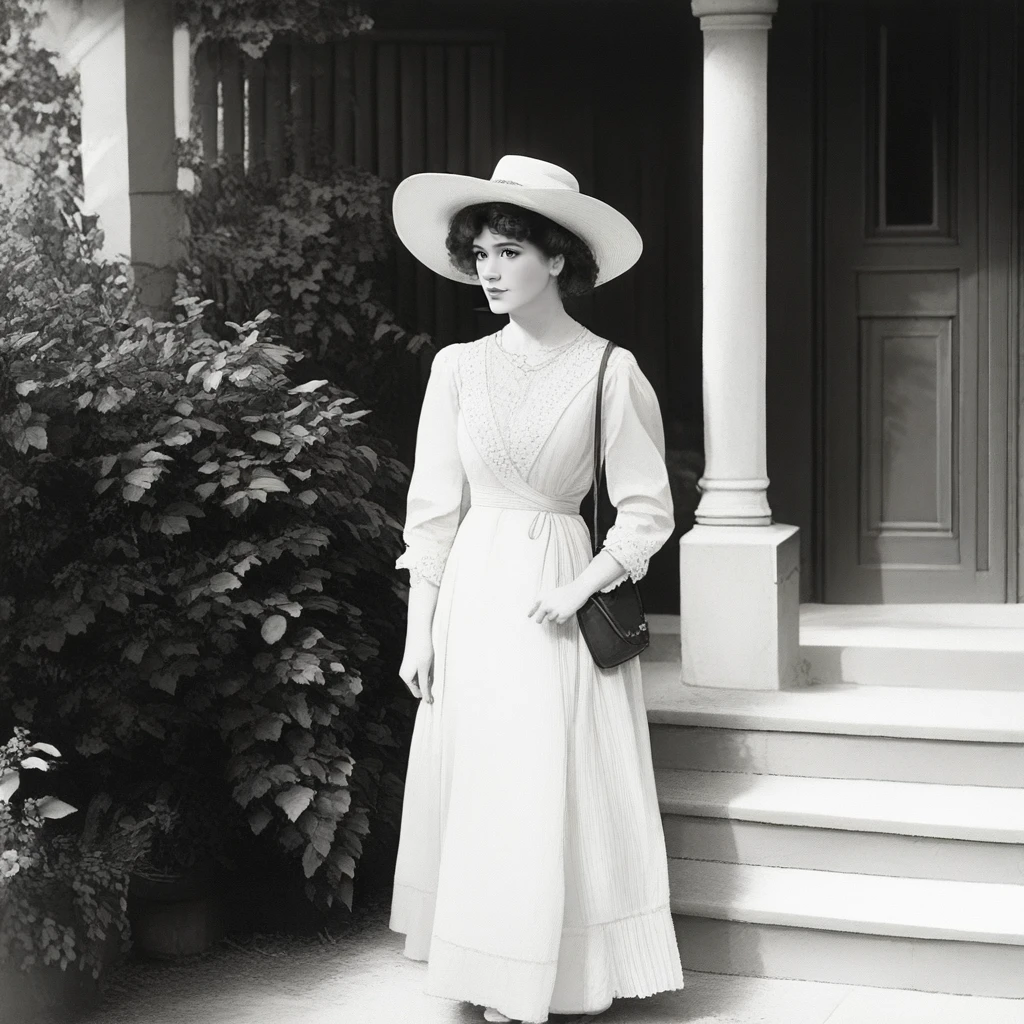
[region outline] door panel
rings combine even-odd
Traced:
[[[993,295],[1008,294],[1010,254],[991,247],[1011,206],[1010,150],[990,140],[1012,129],[1006,106],[989,101],[1001,83],[1009,90],[1010,63],[981,60],[999,28],[1001,4],[903,3],[888,5],[828,5],[825,17],[825,155],[823,204],[825,599],[832,602],[1004,601],[1007,595],[1007,443],[992,427],[1005,421],[1007,397],[1007,321],[989,316]]]

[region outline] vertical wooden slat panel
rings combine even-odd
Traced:
[[[468,154],[466,119],[467,106],[466,99],[466,50],[461,44],[453,44],[446,47],[447,64],[446,68],[447,86],[446,104],[447,170],[452,173],[466,173]]]
[[[355,161],[354,142],[354,108],[353,47],[351,42],[345,41],[334,44],[333,112],[334,116],[334,161],[336,167],[351,167]]]
[[[208,164],[216,163],[218,156],[218,60],[217,43],[208,41],[199,47],[195,57],[196,93],[196,104],[198,109],[204,161]]]
[[[401,46],[399,53],[400,77],[400,109],[401,153],[400,168],[403,177],[424,170],[426,157],[424,75],[424,56],[422,44],[412,43]]]
[[[223,101],[223,118],[224,156],[231,159],[240,160],[243,154],[244,140],[244,86],[241,55],[236,45],[227,41],[220,43],[221,77]]]
[[[505,134],[505,91],[504,48],[499,42],[493,45],[492,72],[492,106],[494,158],[506,151]]]
[[[513,37],[506,46],[502,47],[505,80],[516,85],[508,91],[508,98],[504,105],[505,109],[505,128],[506,134],[504,151],[519,154],[528,154],[532,152],[530,137],[531,115],[534,109],[532,104],[525,102],[524,89],[525,85],[530,79],[530,70],[534,65],[531,59],[533,55],[520,45],[517,37]]]
[[[629,217],[634,223],[638,222],[636,207],[639,171],[636,165],[636,143],[630,97],[623,94],[624,84],[616,82],[613,89],[610,82],[599,99],[596,110],[595,159],[596,163],[595,186],[596,195]],[[596,318],[610,337],[621,340],[632,349],[636,350],[636,333],[634,319],[636,270],[598,289],[594,304]]]
[[[494,159],[492,140],[493,118],[492,95],[492,51],[490,47],[472,46],[469,53],[469,166],[471,174],[488,177],[493,169]]]
[[[453,173],[466,173],[469,155],[467,116],[467,55],[465,44],[454,43],[446,46],[446,169]],[[473,304],[480,298],[467,287],[453,283],[452,290],[454,301],[451,341],[466,341],[471,339],[474,333],[474,321]]]
[[[424,51],[424,85],[426,168],[431,171],[446,171],[445,100],[445,58],[443,45],[428,45]]]
[[[397,46],[389,43],[378,43],[376,55],[376,95],[377,173],[388,182],[397,183],[400,164],[399,152],[398,75]]]
[[[317,44],[313,46],[312,73],[312,130],[311,145],[312,165],[319,172],[326,170],[329,165],[332,153],[333,104],[332,57],[333,46],[329,44]]]
[[[285,127],[289,114],[288,68],[288,50],[282,43],[273,43],[268,49],[265,60],[266,72],[266,146],[268,162],[272,176],[276,178],[287,173],[290,162],[287,158]]]
[[[398,67],[398,166],[394,181],[424,170],[426,153],[423,48],[422,42],[408,42],[396,48]],[[396,309],[403,323],[416,330],[430,329],[433,310],[432,273],[424,267],[403,247],[399,246],[396,285]],[[415,410],[423,382],[424,371],[429,371],[424,357],[403,362],[402,382],[404,389],[404,405]],[[416,427],[411,422],[413,437]]]
[[[426,166],[429,171],[447,171],[446,156],[445,96],[445,51],[442,45],[428,45],[425,51],[425,104]],[[455,316],[456,291],[457,285],[437,275],[432,275],[434,292],[434,314],[429,329],[436,342],[442,345],[453,339],[456,333]]]
[[[248,108],[247,112],[249,139],[249,167],[257,166],[266,160],[266,80],[264,62],[247,56],[244,61],[248,83]]]
[[[355,143],[354,161],[356,166],[369,171],[376,171],[376,153],[375,138],[376,132],[374,84],[374,46],[369,40],[357,39],[354,44]]]
[[[294,43],[290,47],[289,76],[289,86],[291,97],[292,129],[292,150],[294,158],[294,171],[303,175],[308,174],[310,166],[312,89],[311,62],[311,48],[308,44]]]
[[[667,219],[666,214],[668,181],[667,172],[667,149],[664,130],[663,111],[641,102],[635,114],[641,121],[641,139],[640,160],[641,180],[640,197],[641,201],[639,229],[644,241],[644,253],[637,270],[642,290],[640,299],[645,321],[640,330],[652,357],[646,365],[649,377],[659,395],[666,395],[668,373],[668,340],[666,326],[666,277]],[[651,95],[652,75],[645,88],[639,89],[642,94]]]
[[[426,170],[426,115],[424,47],[419,41],[402,45],[399,51],[400,81],[401,164],[400,173],[402,178]],[[409,308],[410,320],[418,329],[431,330],[434,314],[433,273],[414,260],[406,259],[409,280],[402,277],[400,295]]]

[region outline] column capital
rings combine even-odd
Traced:
[[[702,30],[717,29],[731,30],[754,29],[770,29],[772,16],[777,12],[778,0],[692,0],[691,9],[694,16],[700,18]]]

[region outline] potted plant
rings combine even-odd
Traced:
[[[169,958],[199,954],[219,940],[225,931],[225,907],[221,898],[219,869],[232,867],[227,851],[231,831],[230,808],[221,806],[216,814],[214,794],[195,779],[187,783],[165,783],[159,786],[154,798],[145,807],[157,824],[146,854],[135,865],[130,881],[129,910],[134,944],[139,951],[151,957]]]
[[[41,792],[34,774],[53,770],[61,753],[49,743],[32,742],[26,729],[18,728],[0,751],[0,978],[0,1019],[26,1020],[42,1008],[88,1004],[95,996],[99,975],[127,949],[129,938],[126,897],[129,871],[148,843],[149,823],[114,820],[106,830],[100,825],[100,813],[110,802],[102,793],[91,801],[80,833],[69,828],[56,832],[51,824],[77,813],[77,809],[59,798]]]

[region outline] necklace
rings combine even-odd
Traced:
[[[531,371],[543,368],[579,343],[588,334],[588,330],[585,326],[576,337],[567,342],[548,350],[548,354],[538,362],[531,362],[526,355],[509,351],[502,345],[503,327],[495,337],[497,347],[508,360],[519,369],[525,371]]]

